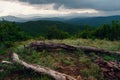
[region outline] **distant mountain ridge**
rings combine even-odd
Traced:
[[[116,20],[120,21],[120,16],[108,16],[104,17],[94,17],[80,18],[75,18],[65,21],[68,23],[80,25],[85,25],[98,26],[102,25],[106,23],[110,23],[114,20]]]
[[[2,21],[2,19],[13,22],[20,22],[24,23],[22,22],[35,21],[44,20],[57,21],[62,21],[66,19],[57,17],[47,18],[42,18],[38,17],[37,19],[37,17],[33,18],[35,17],[27,18],[23,18],[12,16],[2,16],[1,18],[0,16],[0,21]]]
[[[25,22],[29,20],[23,18],[12,16],[2,16],[1,18],[0,16],[0,21],[3,19],[8,21],[15,22]]]
[[[118,15],[114,16],[108,16],[94,17],[82,17],[81,19],[81,17],[69,19],[58,17],[44,18],[37,17],[39,18],[36,17],[34,18],[35,17],[29,18],[23,18],[11,16],[6,16],[0,17],[0,20],[4,19],[3,18],[8,21],[23,22],[21,23],[32,21],[46,20],[49,21],[59,21],[70,24],[79,25],[85,25],[98,26],[103,25],[105,23],[110,23],[114,20],[116,20],[120,21],[120,16]]]

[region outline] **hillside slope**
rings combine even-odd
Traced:
[[[57,28],[58,26],[58,29],[71,33],[71,34],[80,30],[81,28],[81,26],[73,25],[67,23],[56,21],[50,21],[44,20],[41,20],[37,21],[31,21],[23,23],[17,23],[18,27],[19,25],[21,29],[28,32],[32,34],[46,34],[46,30],[50,27],[56,26]]]

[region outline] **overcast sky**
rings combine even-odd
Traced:
[[[65,16],[82,16],[80,17],[85,16],[103,16],[116,15],[120,15],[120,0],[0,0],[0,16],[9,16],[7,15],[22,17],[28,17],[37,16],[48,17]]]

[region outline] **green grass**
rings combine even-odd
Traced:
[[[82,69],[84,70],[80,70],[80,74],[85,77],[87,77],[87,79],[92,80],[99,79],[100,80],[104,80],[102,75],[101,74],[100,68],[96,65],[92,63],[90,64],[89,64],[88,68]]]
[[[18,53],[20,57],[21,55],[21,59],[23,59],[28,62],[30,63],[37,64],[43,66],[48,67],[55,70],[59,68],[61,65],[70,66],[74,66],[78,67],[76,66],[80,64],[79,63],[81,63],[86,66],[82,69],[80,69],[80,75],[82,75],[84,77],[91,78],[91,77],[95,79],[99,77],[100,73],[100,70],[98,66],[94,65],[94,64],[90,58],[89,60],[89,56],[88,58],[82,51],[76,52],[71,54],[66,52],[67,51],[62,51],[55,53],[47,52],[43,50],[42,52],[30,51],[22,50],[16,49],[18,50],[17,54]],[[78,64],[76,65],[77,62]],[[102,80],[101,78],[100,80]]]
[[[120,61],[120,56],[111,54],[112,55],[107,56],[109,55],[103,54],[102,56],[105,60],[110,61]]]
[[[70,45],[81,46],[91,46],[104,49],[109,50],[116,51],[120,51],[120,41],[110,41],[104,40],[94,39],[96,40],[88,39],[66,39],[62,40],[51,40],[53,41],[49,40],[46,40],[46,42],[52,42],[61,43],[65,43]]]
[[[7,80],[7,79],[18,80],[30,80],[28,79],[35,80],[53,80],[51,78],[45,75],[40,75],[32,71],[28,70],[25,69],[25,68],[18,64],[16,65],[10,65],[2,64],[4,65],[0,64],[1,65],[0,68],[4,67],[3,68],[4,71],[2,72],[0,72],[0,80],[2,80],[6,79]]]
[[[36,52],[38,51],[24,49],[24,45],[27,45],[36,40],[27,40],[29,41],[17,42],[13,45],[15,46],[9,49],[14,51],[19,54],[20,59],[22,59],[27,62],[33,64],[35,64],[43,66],[56,70],[60,69],[62,66],[62,68],[69,67],[76,67],[74,68],[78,69],[79,74],[84,78],[86,78],[90,80],[94,80],[96,79],[103,80],[103,76],[101,74],[99,67],[92,62],[100,56],[104,58],[104,59],[109,61],[110,60],[115,61],[120,59],[120,57],[119,56],[111,55],[103,55],[105,54],[98,55],[94,54],[96,53],[91,53],[88,55],[84,54],[84,52],[80,50],[73,53],[65,52],[67,51],[52,52],[48,52],[44,50],[41,52]],[[91,46],[105,49],[107,50],[120,51],[120,41],[110,41],[102,40],[80,39],[66,39],[62,40],[44,40],[44,42],[50,42],[61,43],[65,43],[70,45],[79,46]],[[32,71],[25,70],[23,67],[18,64],[19,65],[8,65],[10,66],[0,64],[0,70],[1,68],[5,68],[5,70],[1,73],[0,74],[0,80],[11,76],[11,72],[16,71],[23,71],[23,72],[22,76],[21,74],[13,76],[15,78],[12,80],[27,80],[29,78],[33,80],[53,80],[48,77],[49,76],[43,75],[39,75]],[[0,54],[1,55],[3,55],[7,52],[0,48],[1,53]],[[5,57],[5,60],[9,59]],[[74,73],[73,74],[74,76]]]
[[[96,40],[88,39],[70,39],[56,40],[58,39],[49,40],[45,39],[47,40],[42,40],[40,41],[48,42],[61,43],[70,44],[68,45],[82,46],[91,46],[99,48],[102,48],[108,50],[120,51],[120,41],[110,41],[104,40],[94,39]],[[21,44],[21,46],[26,45],[27,45],[32,42],[37,41],[33,39],[32,39],[30,40],[29,40],[21,42],[17,42],[13,45],[17,47],[19,47],[17,46]]]
[[[6,49],[4,44],[0,44],[0,55],[6,54],[5,53]]]

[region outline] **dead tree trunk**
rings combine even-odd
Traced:
[[[56,80],[76,80],[76,79],[70,76],[63,73],[60,73],[58,72],[45,67],[37,65],[36,66],[31,64],[29,64],[24,61],[20,60],[17,54],[15,53],[10,53],[10,56],[9,54],[11,62],[16,63],[18,63],[23,66],[27,69],[29,69],[33,70],[38,73],[41,74],[45,74],[55,79]]]
[[[37,50],[37,51],[48,50],[46,51],[53,50],[57,50],[61,49],[69,51],[76,51],[80,49],[85,52],[91,53],[90,52],[100,53],[109,54],[113,54],[120,55],[120,52],[110,51],[98,48],[86,46],[76,46],[78,47],[69,45],[57,43],[49,43],[37,42],[33,42],[28,46],[25,48]]]
[[[111,55],[111,54],[120,55],[120,52],[112,51],[107,50],[98,48],[86,46],[80,46],[76,48],[83,50],[85,52],[89,52],[102,53],[106,54]]]

